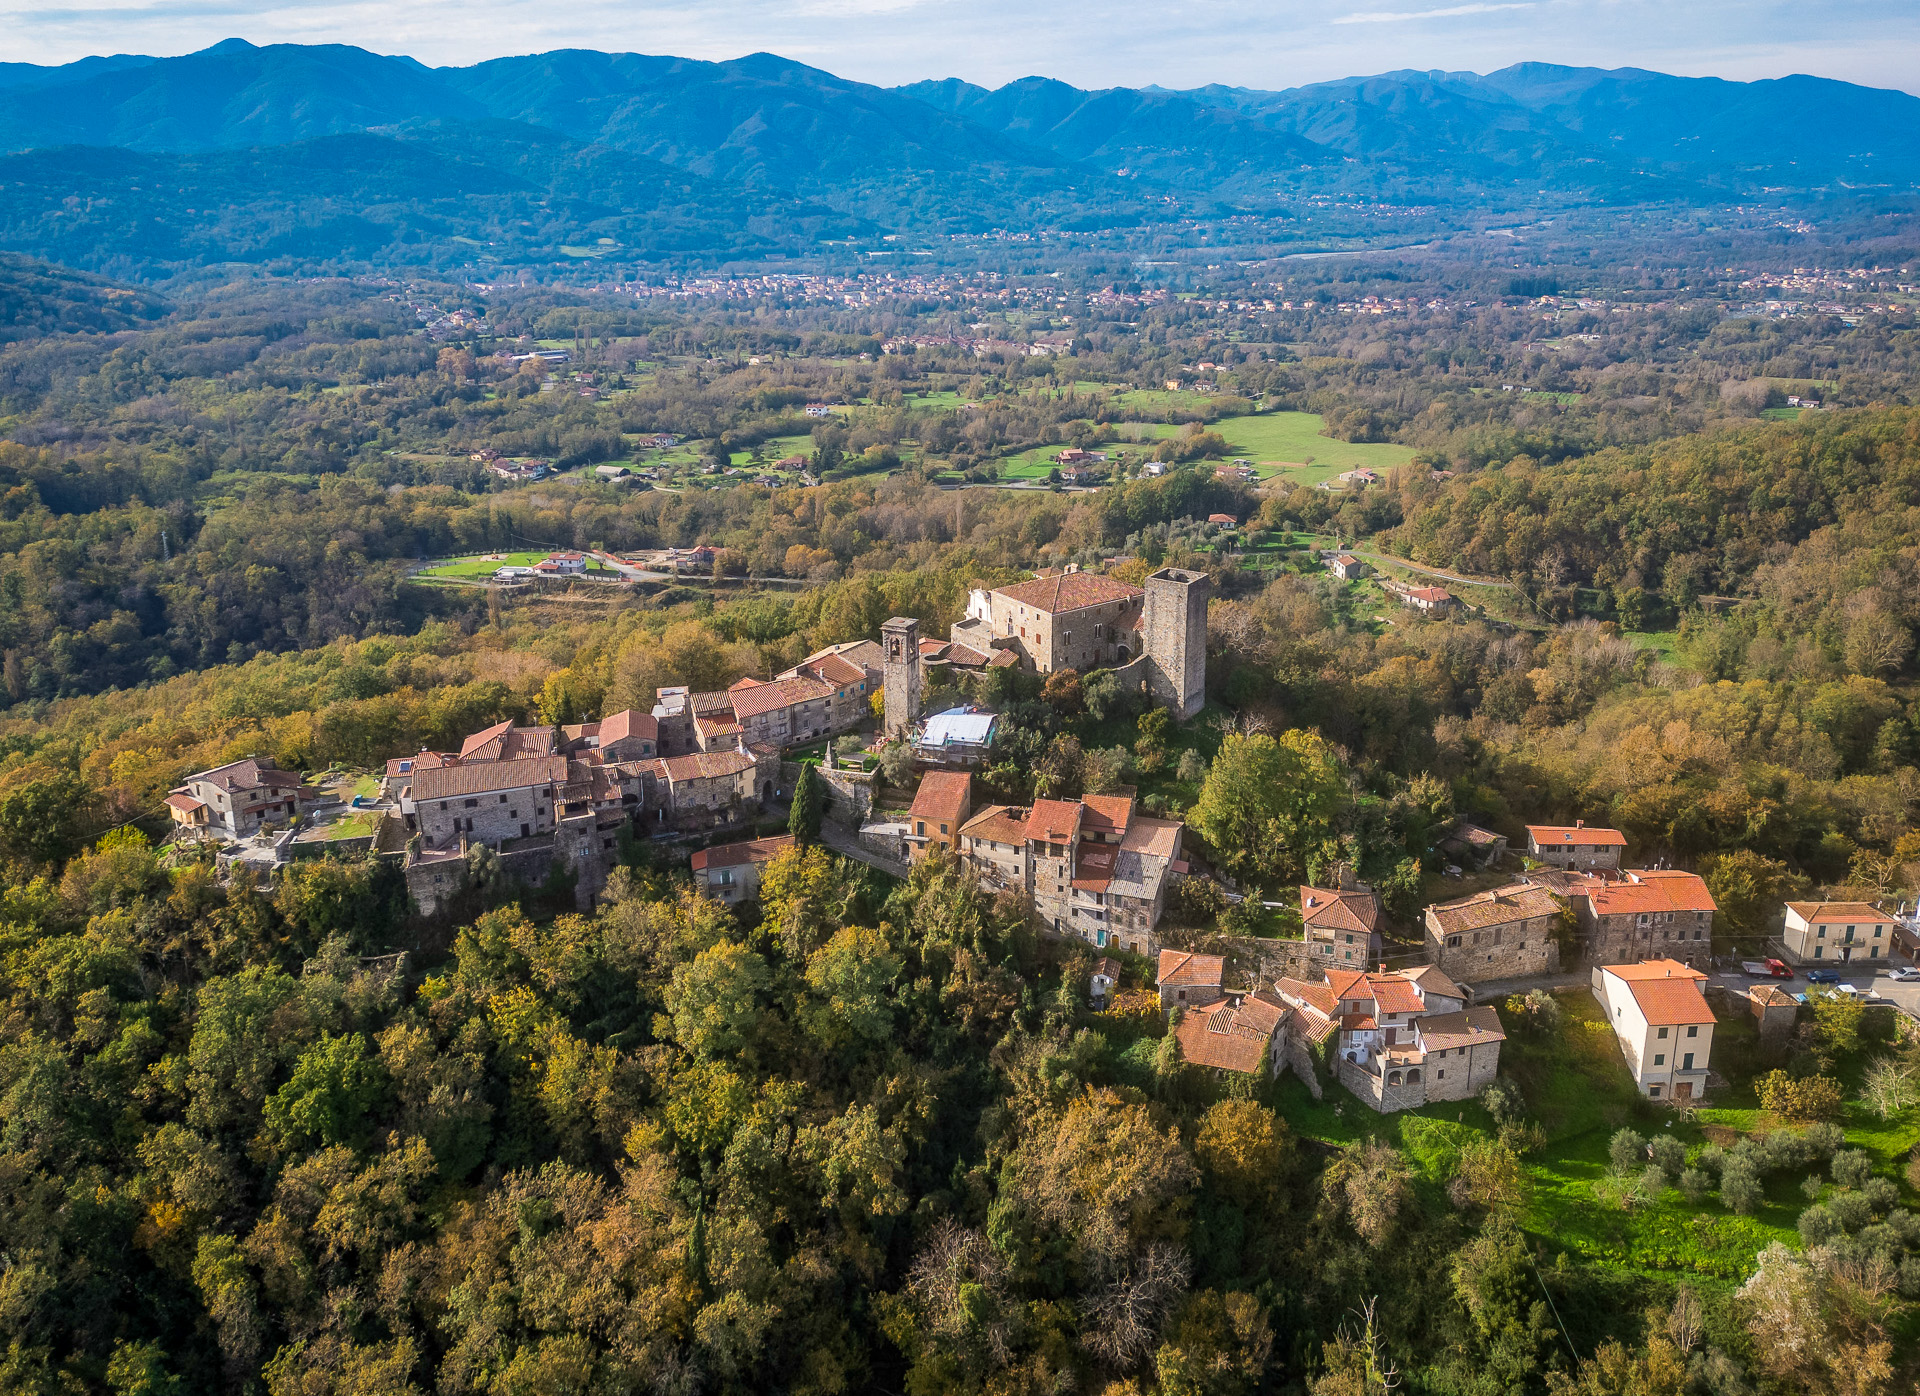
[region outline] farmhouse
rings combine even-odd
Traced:
[[[1718,909],[1703,880],[1694,874],[1676,870],[1628,870],[1622,878],[1585,875],[1570,880],[1570,896],[1589,965],[1621,964],[1657,955],[1676,956],[1690,963],[1710,959],[1713,916]]]
[[[1360,969],[1377,960],[1382,941],[1377,928],[1378,902],[1371,890],[1355,882],[1344,864],[1339,868],[1338,888],[1326,889],[1303,886],[1299,888],[1302,921],[1308,950],[1331,965]]]
[[[1187,1009],[1173,1028],[1183,1062],[1220,1071],[1259,1076],[1276,1075],[1284,1045],[1278,1030],[1289,1014],[1289,1006],[1269,991],[1262,991],[1220,999],[1212,1003]]]
[[[302,782],[298,773],[279,770],[269,758],[250,757],[188,776],[182,785],[171,790],[166,802],[176,829],[236,839],[250,837],[265,825],[291,822],[300,809]]]
[[[1626,839],[1617,829],[1585,827],[1583,820],[1572,826],[1526,826],[1529,857],[1557,868],[1575,869],[1620,868]]]
[[[1330,971],[1325,981],[1311,983],[1284,977],[1275,984],[1275,995],[1291,1009],[1284,1028],[1292,1041],[1283,1058],[1300,1070],[1331,1037],[1336,1075],[1343,1085],[1371,1108],[1386,1113],[1444,1100],[1462,1100],[1477,1094],[1496,1077],[1503,1034],[1496,1011],[1488,1004],[1467,1008],[1465,992],[1436,967],[1401,972]]]
[[[1221,1000],[1224,971],[1224,957],[1174,950],[1163,950],[1159,953],[1156,979],[1162,1010],[1168,1011],[1177,1006],[1198,1007]]]

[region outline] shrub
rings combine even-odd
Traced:
[[[1815,1204],[1804,1211],[1798,1221],[1798,1229],[1804,1245],[1809,1248],[1823,1244],[1839,1233],[1841,1229],[1829,1208]]]
[[[1812,1202],[1817,1202],[1826,1190],[1826,1183],[1815,1173],[1805,1178],[1801,1186],[1802,1193]]]
[[[1687,1168],[1679,1174],[1677,1186],[1689,1203],[1699,1204],[1710,1189],[1713,1180],[1708,1174],[1698,1168]]]
[[[1648,1143],[1648,1152],[1654,1164],[1670,1177],[1676,1177],[1685,1167],[1685,1146],[1672,1135],[1655,1135]]]
[[[1645,1158],[1646,1140],[1631,1129],[1622,1128],[1613,1135],[1609,1147],[1610,1166],[1613,1172],[1624,1175],[1636,1168]]]
[[[1720,1200],[1729,1210],[1741,1215],[1750,1215],[1759,1207],[1764,1197],[1763,1187],[1757,1175],[1748,1168],[1729,1165],[1723,1171],[1720,1184]]]
[[[1837,1079],[1826,1076],[1793,1077],[1780,1069],[1763,1076],[1757,1084],[1761,1103],[1765,1109],[1792,1119],[1815,1120],[1828,1118],[1838,1112],[1843,1099],[1843,1087]]]
[[[1669,1184],[1671,1179],[1667,1171],[1656,1163],[1649,1163],[1643,1171],[1641,1177],[1641,1186],[1649,1199],[1655,1199]]]
[[[1834,1183],[1842,1188],[1857,1189],[1864,1186],[1872,1174],[1872,1161],[1870,1156],[1861,1150],[1845,1150],[1834,1154],[1831,1164],[1830,1174]]]
[[[1496,1123],[1504,1126],[1517,1120],[1525,1109],[1524,1101],[1517,1086],[1507,1078],[1499,1078],[1486,1085],[1480,1094],[1480,1102]]]

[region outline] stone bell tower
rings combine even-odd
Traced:
[[[918,645],[918,620],[910,617],[893,617],[881,626],[881,641],[883,649],[884,734],[888,738],[903,738],[920,716],[922,695],[922,676]]]

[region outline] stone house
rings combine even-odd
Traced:
[[[1553,867],[1576,870],[1617,869],[1621,866],[1626,839],[1618,830],[1588,827],[1577,821],[1575,826],[1526,826],[1529,857]]]
[[[291,823],[302,803],[302,779],[297,772],[279,770],[269,758],[250,757],[188,776],[182,785],[173,789],[166,801],[175,827],[198,833],[211,833],[234,839],[250,837],[267,824]]]
[[[1475,1095],[1497,1076],[1500,1046],[1505,1036],[1492,1006],[1465,1007],[1465,992],[1436,968],[1429,966],[1411,971],[1387,972],[1331,971],[1325,981],[1312,983],[1286,978],[1276,981],[1275,994],[1291,1010],[1284,1029],[1297,1043],[1283,1058],[1297,1069],[1311,1054],[1308,1045],[1333,1040],[1333,1067],[1339,1082],[1370,1107],[1385,1114],[1442,1100],[1461,1100]]]
[[[983,652],[1000,646],[1017,653],[1025,670],[1045,674],[1069,667],[1082,672],[1124,664],[1138,653],[1138,630],[1145,593],[1141,588],[1070,566],[1059,573],[999,589],[972,593],[967,620],[952,627],[951,641]]]
[[[1303,886],[1299,888],[1303,928],[1308,951],[1329,966],[1360,970],[1377,961],[1383,943],[1377,927],[1379,912],[1377,900],[1371,890],[1355,882],[1344,865],[1339,869],[1338,888],[1326,889]]]
[[[1223,997],[1224,957],[1168,949],[1159,953],[1156,980],[1162,1009],[1169,1012],[1173,1007],[1197,1008],[1220,1001]]]
[[[1894,915],[1869,903],[1857,902],[1791,902],[1786,904],[1783,941],[1790,955],[1800,964],[1882,959],[1890,954],[1897,921]]]
[[[411,798],[419,832],[427,847],[440,848],[464,841],[498,847],[513,840],[553,834],[556,823],[555,802],[569,775],[567,758],[558,754],[444,765],[416,771],[412,777]]]
[[[657,722],[650,714],[627,708],[600,721],[564,727],[563,732],[569,750],[588,749],[599,751],[607,761],[621,762],[650,759],[660,755]]]
[[[1601,1005],[1621,1047],[1624,1058],[1642,1093],[1651,1099],[1687,1102],[1704,1096],[1715,1018],[1700,989],[1707,975],[1669,958],[1638,963],[1603,966],[1592,970],[1592,992]]]
[[[1556,973],[1560,963],[1558,935],[1573,915],[1564,901],[1543,887],[1521,882],[1427,907],[1424,916],[1427,960],[1455,979],[1473,983]]]
[[[1188,1008],[1173,1029],[1183,1062],[1217,1071],[1260,1076],[1277,1075],[1284,1043],[1278,1031],[1288,1014],[1288,1006],[1269,991],[1265,990]]]
[[[1440,843],[1441,850],[1460,860],[1463,865],[1483,868],[1497,865],[1507,852],[1507,837],[1465,821],[1460,821]]]
[[[1036,919],[1054,934],[1076,936],[1101,949],[1112,947],[1149,955],[1157,949],[1155,934],[1171,876],[1186,869],[1180,859],[1181,823],[1138,815],[1130,795],[1090,795],[1081,800],[1039,800],[1029,808],[990,805],[960,826],[959,853],[975,868],[984,885],[1024,892],[1031,900]]]
[[[1356,580],[1364,576],[1366,571],[1366,564],[1356,557],[1349,554],[1340,553],[1333,556],[1328,562],[1328,569],[1334,576],[1344,581]]]
[[[907,836],[910,860],[919,862],[935,845],[953,852],[959,845],[959,832],[971,812],[971,776],[964,772],[930,771],[923,776],[908,814],[909,832]]]
[[[757,896],[762,871],[766,865],[793,846],[791,835],[780,836],[719,845],[696,851],[692,856],[692,870],[695,886],[709,896],[731,905]]]
[[[1759,984],[1749,988],[1745,994],[1762,1040],[1777,1042],[1791,1031],[1797,1018],[1799,1003],[1791,994],[1774,984]]]
[[[1710,959],[1713,918],[1717,908],[1703,880],[1695,874],[1669,869],[1628,870],[1621,878],[1587,876],[1570,880],[1571,898],[1588,965],[1620,964],[1660,956],[1676,957],[1690,963]]]

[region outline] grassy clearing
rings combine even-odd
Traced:
[[[481,555],[436,562],[418,574],[423,578],[461,578],[470,579],[491,577],[497,569],[507,566],[531,567],[552,554],[553,549]],[[614,575],[590,558],[588,564],[588,575]]]
[[[812,438],[808,433],[769,438],[761,444],[760,449],[763,463],[768,466],[780,459],[796,455],[812,456]],[[731,452],[730,463],[738,468],[752,465],[753,454],[751,450]]]
[[[1390,443],[1348,443],[1320,434],[1325,423],[1321,415],[1301,412],[1276,412],[1223,419],[1212,427],[1228,441],[1232,455],[1251,458],[1263,479],[1283,474],[1290,481],[1311,486],[1347,470],[1364,466],[1384,471],[1408,463],[1414,456],[1412,448]]]

